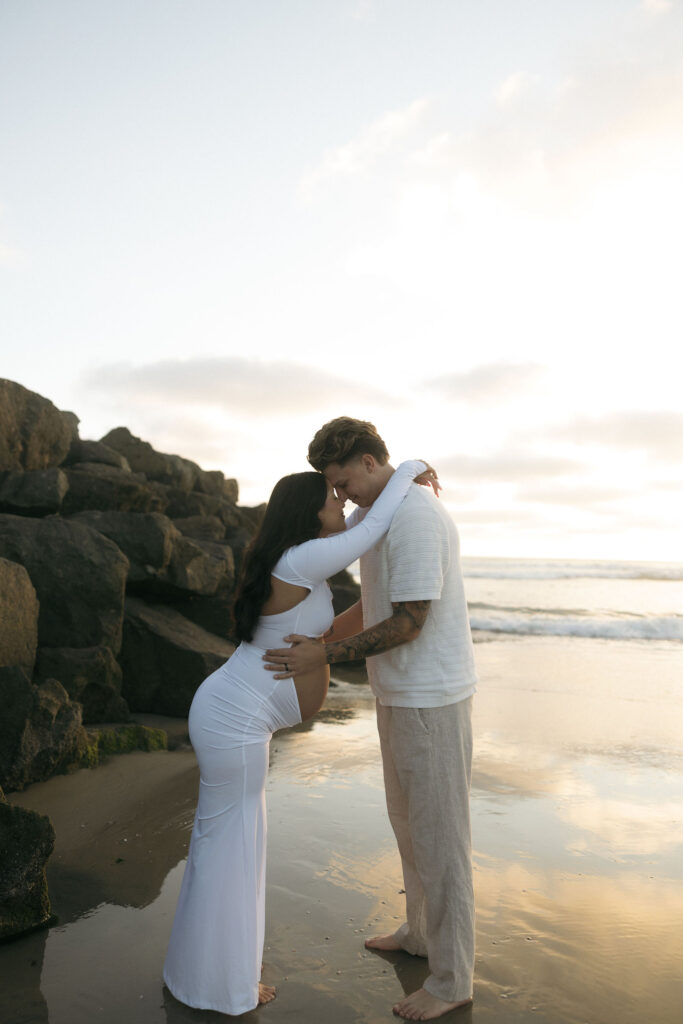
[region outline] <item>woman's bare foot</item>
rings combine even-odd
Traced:
[[[267,1003],[273,1000],[276,996],[276,991],[275,987],[266,985],[259,982],[259,997],[258,999],[259,1005]]]
[[[435,1019],[459,1007],[468,1005],[473,1001],[469,999],[458,1002],[446,1002],[437,998],[421,988],[393,1006],[393,1014],[407,1020],[423,1021]]]
[[[376,936],[367,939],[364,944],[367,949],[375,949],[383,951],[398,951],[403,948],[394,933],[386,935]]]

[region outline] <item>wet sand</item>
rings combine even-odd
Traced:
[[[681,1019],[683,1000],[683,784],[683,646],[663,643],[610,643],[552,638],[513,638],[476,644],[481,684],[475,703],[475,767],[472,798],[478,928],[474,1007],[441,1018],[445,1021],[509,1024],[673,1024]],[[156,1024],[229,1020],[217,1013],[187,1009],[164,989],[160,973],[183,869],[196,800],[197,772],[193,753],[181,747],[169,752],[124,754],[96,769],[49,780],[9,799],[52,816],[58,841],[47,871],[57,926],[0,947],[0,1020],[5,1024]],[[278,999],[240,1019],[311,1024],[373,1024],[393,1020],[390,1005],[427,976],[425,961],[402,954],[375,955],[363,949],[364,936],[396,926],[402,918],[400,865],[385,811],[372,696],[356,674],[332,691],[327,707],[314,723],[274,736],[268,787],[269,831],[265,981],[278,986]]]

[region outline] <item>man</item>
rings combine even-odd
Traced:
[[[361,601],[335,618],[325,644],[299,636],[284,638],[295,647],[265,652],[269,668],[287,677],[319,665],[367,658],[368,679],[375,695],[388,811],[401,856],[406,894],[407,920],[396,932],[366,940],[368,949],[399,950],[428,958],[430,973],[423,987],[396,1004],[393,1012],[407,1020],[431,1020],[471,1001],[474,953],[474,907],[472,887],[469,797],[472,746],[471,709],[476,680],[472,644],[461,572],[457,531],[447,512],[425,488],[411,488],[385,537],[361,559]],[[309,447],[309,462],[329,480],[339,496],[359,506],[346,523],[349,529],[375,500],[393,473],[386,446],[371,423],[341,416],[320,428]]]

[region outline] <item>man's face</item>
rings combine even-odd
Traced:
[[[349,461],[342,465],[335,463],[328,465],[324,472],[326,478],[342,500],[349,500],[361,507],[367,507],[371,505],[382,488],[375,471],[377,464],[372,456],[364,455]]]

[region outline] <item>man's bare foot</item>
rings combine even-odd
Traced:
[[[421,988],[393,1006],[393,1014],[407,1020],[413,1020],[422,1021],[435,1019],[459,1007],[470,1004],[473,1000],[469,999],[458,1002],[446,1002],[430,994],[425,989]]]
[[[273,1000],[276,996],[276,991],[275,987],[266,985],[259,982],[259,995],[258,1002],[260,1006]]]
[[[394,933],[386,935],[376,936],[366,939],[364,944],[366,948],[384,951],[398,951],[403,948]]]

